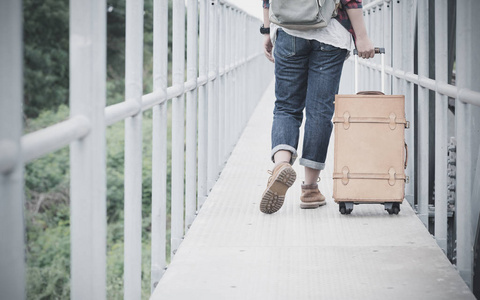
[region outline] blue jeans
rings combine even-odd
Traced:
[[[306,116],[302,156],[300,160],[300,165],[320,170],[324,169],[326,156],[333,125],[331,121],[334,110],[334,98],[338,90],[342,67],[348,51],[313,40],[308,40],[290,35],[279,28],[274,50],[275,66],[275,94],[276,98],[272,130],[272,160],[275,153],[280,150],[289,150],[292,154],[291,165],[297,157],[297,150],[299,138],[299,129],[302,123],[304,107],[306,112]]]

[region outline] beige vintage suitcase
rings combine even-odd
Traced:
[[[339,209],[342,214],[351,214],[354,204],[369,203],[384,204],[387,211],[391,214],[398,214],[404,195],[406,177],[405,172],[407,157],[407,150],[405,142],[405,128],[409,126],[405,116],[405,100],[403,95],[384,95],[380,92],[374,93],[369,92],[365,94],[360,93],[356,95],[336,95],[335,99],[334,130],[334,169],[333,178],[334,182],[333,197],[339,205]]]

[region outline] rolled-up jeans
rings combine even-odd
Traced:
[[[297,150],[299,138],[299,130],[302,123],[304,108],[306,118],[305,122],[302,155],[300,159],[300,165],[319,170],[324,169],[326,156],[333,125],[331,121],[334,110],[334,98],[338,90],[342,68],[348,51],[314,40],[309,40],[289,35],[284,30],[278,29],[274,50],[275,66],[275,93],[276,97],[271,137],[272,141],[272,149],[271,156],[273,161],[274,154],[280,150],[289,150],[292,154],[291,165],[297,157]]]

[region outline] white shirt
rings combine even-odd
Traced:
[[[275,44],[276,35],[278,28],[282,28],[285,32],[293,36],[309,40],[316,40],[320,42],[334,46],[343,49],[352,50],[355,48],[352,36],[336,19],[332,18],[327,26],[328,27],[303,30],[299,30],[287,29],[273,23],[270,24],[270,35],[273,45]]]

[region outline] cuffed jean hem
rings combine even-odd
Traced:
[[[303,166],[311,168],[311,169],[322,170],[325,168],[325,163],[321,163],[310,160],[304,158],[300,158],[299,164]]]
[[[289,145],[285,144],[280,144],[282,145],[278,145],[272,149],[271,154],[271,158],[272,162],[276,162],[274,161],[274,157],[275,153],[281,150],[286,150],[291,152],[292,154],[291,159],[289,163],[290,163],[292,166],[295,161],[298,155],[297,156],[297,152],[295,148]]]

